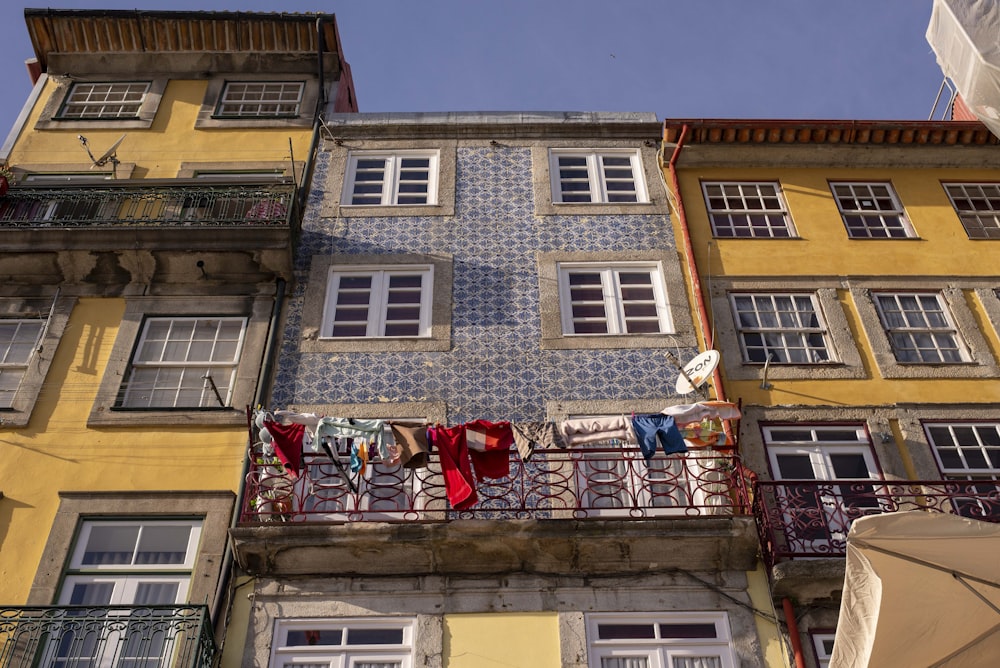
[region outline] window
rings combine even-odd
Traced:
[[[829,668],[830,662],[832,656],[835,633],[811,633],[813,646],[816,656],[818,668]]]
[[[254,81],[252,82],[226,82],[215,115],[220,118],[232,117],[237,118],[292,117],[298,116],[303,96],[304,82],[272,82]]]
[[[726,613],[675,612],[656,614],[585,614],[589,654],[588,668],[734,668],[737,664],[731,641],[731,634]]]
[[[850,523],[857,517],[882,512],[877,487],[860,483],[832,485],[823,481],[873,480],[881,478],[866,429],[860,425],[821,425],[799,424],[786,426],[767,426],[763,428],[765,444],[774,479],[792,481],[778,488],[777,503],[782,512],[788,546],[793,553],[824,554],[843,549]]]
[[[44,327],[45,321],[40,319],[0,319],[0,409],[13,408],[15,396],[28,367],[28,363],[37,347],[38,341]]]
[[[42,649],[42,663],[59,668],[74,666],[100,667],[112,665],[112,654],[118,657],[120,666],[143,666],[162,665],[188,632],[183,630],[185,623],[173,608],[155,607],[179,605],[186,601],[201,532],[201,520],[127,520],[123,521],[83,521],[58,598],[60,606],[86,606],[90,607],[66,611],[67,622],[59,628],[52,627],[47,646]],[[107,606],[129,606],[146,608],[140,612],[126,609],[96,610]],[[72,622],[73,617],[87,617],[84,622]]]
[[[906,218],[902,207],[889,183],[832,183],[831,187],[849,236],[853,238],[907,238],[915,236]]]
[[[360,618],[340,620],[320,619],[306,620],[276,619],[269,668],[316,668],[332,666],[358,668],[412,668],[416,621],[411,618]]]
[[[352,153],[349,158],[342,200],[345,205],[389,206],[394,205],[436,205],[437,191],[438,153],[426,151],[407,151],[388,153],[370,152]]]
[[[964,184],[943,184],[946,191],[970,239],[1000,239],[1000,184],[978,184],[966,183]]]
[[[671,332],[672,324],[659,265],[650,263],[625,263],[600,266],[592,263],[560,263],[558,267],[560,302],[564,335],[655,334]]]
[[[231,406],[232,389],[246,326],[246,318],[166,318],[155,317],[147,319],[123,386],[119,406],[130,408],[206,408]]]
[[[959,334],[949,315],[939,294],[935,293],[875,293],[874,299],[882,325],[888,336],[897,361],[903,363],[959,363],[967,361],[968,356],[960,342]]]
[[[731,237],[746,238],[750,237],[787,238],[793,235],[789,215],[781,196],[780,187],[777,182],[747,183],[714,182],[702,184],[714,236],[719,237]]]
[[[110,82],[106,83],[73,83],[58,114],[59,119],[137,119],[145,98],[151,87],[151,82],[123,82],[117,83]]]
[[[399,266],[391,269],[345,268],[331,267],[330,271],[321,333],[321,337],[344,338],[375,337],[430,337],[431,290],[433,283],[433,266]]]
[[[550,155],[550,169],[553,201],[557,203],[643,203],[648,201],[642,177],[642,170],[639,152],[634,150],[606,150],[594,152],[587,152],[568,150],[551,150]]]
[[[814,296],[810,294],[766,294],[732,293],[730,297],[744,359],[747,363],[810,364],[830,361],[826,328],[820,317],[820,309]]]
[[[967,497],[957,497],[954,501],[960,514],[977,518],[1000,518],[1000,449],[1000,422],[968,422],[964,423],[925,423],[924,427],[939,467],[947,480],[993,481],[963,487],[971,494]]]

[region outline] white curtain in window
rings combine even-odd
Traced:
[[[722,662],[720,657],[716,656],[706,656],[704,657],[672,657],[672,668],[722,668]]]
[[[639,657],[602,657],[601,662],[601,668],[649,668],[648,658],[644,655]]]

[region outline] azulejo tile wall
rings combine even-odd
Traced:
[[[319,217],[321,198],[339,196],[339,192],[311,192],[304,222],[296,269],[297,286],[289,300],[287,324],[273,392],[274,408],[306,404],[446,401],[450,424],[481,418],[493,420],[544,420],[547,401],[623,400],[670,397],[677,374],[664,349],[542,350],[536,251],[613,251],[673,249],[674,242],[666,215],[535,216],[529,147],[480,148],[460,146],[457,153],[455,217],[361,217],[332,219]],[[304,353],[299,351],[303,299],[312,256],[327,254],[380,254],[448,252],[454,255],[454,282],[452,298],[452,349],[446,352]],[[315,183],[325,184],[330,154],[319,153]],[[668,349],[680,359],[688,359],[698,351],[686,348]]]

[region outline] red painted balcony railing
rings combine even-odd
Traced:
[[[648,467],[638,450],[608,447],[536,451],[528,463],[523,462],[516,451],[511,449],[509,475],[501,479],[487,479],[477,484],[478,503],[470,509],[455,512],[449,504],[438,458],[432,453],[426,470],[370,465],[367,475],[343,474],[327,455],[305,455],[299,479],[291,479],[279,466],[266,465],[259,453],[252,453],[253,464],[247,477],[242,523],[288,522],[387,522],[440,521],[459,518],[513,519],[518,518],[562,518],[566,519],[730,516],[750,513],[742,466],[733,455],[712,456],[695,454],[654,457]]]
[[[754,486],[753,508],[764,556],[769,565],[793,557],[838,557],[846,555],[846,537],[851,523],[858,517],[911,510],[923,510],[955,514],[990,522],[1000,522],[1000,481],[818,481],[812,480],[786,481],[757,481]]]

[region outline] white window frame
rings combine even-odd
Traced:
[[[142,518],[121,520],[83,520],[80,525],[78,535],[69,563],[69,570],[74,571],[127,571],[144,572],[152,570],[157,572],[170,571],[190,572],[194,568],[199,546],[203,524],[202,520],[157,520]],[[144,530],[148,527],[189,527],[190,531],[183,562],[178,564],[94,564],[84,564],[83,559],[95,527],[137,527],[139,529],[133,551],[137,550]]]
[[[213,117],[220,119],[257,119],[280,118],[296,118],[300,115],[305,89],[305,81],[260,81],[234,80],[224,82]],[[244,87],[243,98],[230,99],[229,95],[236,87]],[[279,99],[274,100],[264,99],[268,94],[273,95],[277,93]],[[287,93],[294,93],[294,100],[284,98]],[[236,110],[226,111],[226,107],[236,107]],[[275,108],[265,111],[269,107]]]
[[[808,457],[814,480],[818,482],[880,480],[882,476],[868,433],[863,425],[853,424],[830,424],[803,423],[783,425],[762,426],[765,449],[775,481],[793,480],[782,475],[778,457],[783,454]],[[842,486],[838,495],[819,494],[815,506],[805,506],[800,515],[813,521],[824,520],[827,535],[819,538],[795,536],[795,528],[800,518],[794,512],[785,517],[787,534],[790,540],[807,549],[826,550],[831,542],[845,542],[853,509],[840,502],[842,498],[850,496],[852,490],[849,486],[845,492]],[[831,455],[860,455],[870,475],[865,478],[840,478],[836,474]],[[811,432],[808,439],[785,439],[775,438],[776,434],[791,432]],[[853,431],[853,439],[824,438],[824,434]],[[823,518],[812,516],[821,511],[825,514]],[[789,510],[795,511],[794,503],[788,503]],[[875,505],[870,507],[877,508],[879,501],[870,499]]]
[[[403,339],[428,338],[432,335],[431,328],[434,274],[434,265],[384,265],[380,267],[359,265],[331,265],[328,274],[326,294],[320,331],[320,338],[342,340],[378,338],[382,339],[397,338]],[[417,335],[385,336],[385,329],[387,321],[389,281],[392,276],[420,275],[421,279],[418,324],[418,331]],[[337,306],[337,300],[341,277],[370,276],[372,280],[370,285],[366,333],[362,336],[333,336],[333,327]]]
[[[300,664],[320,664],[338,668],[352,668],[362,661],[399,661],[399,668],[414,668],[414,657],[416,626],[416,619],[411,617],[365,617],[355,618],[275,619],[269,664],[269,668],[283,668]],[[398,629],[402,631],[402,641],[399,645],[381,644],[357,645],[347,644],[351,629]],[[314,631],[341,631],[341,643],[337,645],[288,645],[289,631]]]
[[[849,237],[853,239],[889,239],[912,238],[917,237],[890,182],[830,182],[834,200],[840,212]],[[859,219],[860,224],[855,224],[852,219]]]
[[[12,340],[7,343],[0,341],[0,395],[0,409],[8,409],[13,408],[18,391],[31,362],[37,353],[40,339],[45,332],[46,320],[42,319],[18,318],[6,319],[0,319],[0,324],[5,325],[13,324],[15,329]],[[12,348],[25,346],[29,341],[25,338],[19,340],[18,337],[22,330],[27,331],[29,326],[37,326],[37,331],[30,341],[30,346],[24,359],[19,358],[12,358]],[[4,380],[10,376],[10,381]]]
[[[633,657],[646,659],[650,668],[674,668],[673,658],[690,657],[702,657],[717,658],[720,668],[736,668],[739,664],[733,647],[731,631],[727,612],[691,612],[638,613],[585,613],[585,624],[588,648],[588,668],[602,668],[602,658]],[[642,639],[600,639],[599,628],[601,624],[625,624],[629,625],[650,624],[654,638]],[[661,637],[660,626],[666,624],[713,624],[716,630],[716,638],[681,638]]]
[[[832,659],[833,644],[835,637],[835,633],[810,633],[817,661],[818,668],[829,668],[831,657]]]
[[[343,206],[391,206],[420,207],[437,205],[440,158],[440,150],[400,150],[396,151],[351,151],[348,156],[341,202]],[[383,160],[382,177],[382,187],[378,202],[354,202],[359,162],[365,160]],[[426,202],[400,202],[400,198],[411,197],[415,194],[400,193],[400,186],[408,181],[402,179],[403,169],[403,160],[410,159],[428,159],[426,186]],[[374,199],[375,195],[371,194],[366,196]]]
[[[708,181],[701,184],[714,236],[718,238],[794,238],[796,233],[778,181],[745,182],[731,181]],[[761,192],[768,188],[773,192]]]
[[[153,86],[153,81],[119,81],[117,82],[75,82],[69,88],[56,116],[56,120],[139,120],[143,105]],[[77,102],[71,101],[74,95],[90,87],[90,91],[85,94],[88,99]],[[94,96],[101,95],[101,87],[107,87],[102,99]],[[129,96],[134,96],[140,88],[138,99],[128,100]],[[71,109],[80,109],[77,113],[67,113]],[[111,96],[117,92],[117,99]]]
[[[597,204],[624,205],[649,203],[649,197],[644,180],[641,155],[638,149],[609,149],[589,150],[567,149],[550,149],[549,153],[552,200],[554,204],[572,204],[576,205]],[[588,190],[572,191],[565,191],[560,172],[560,158],[583,158],[586,174],[584,178],[568,179],[568,181],[586,183]],[[604,163],[606,158],[618,159],[627,158],[632,172],[631,181],[633,190],[609,188],[612,183],[625,181],[625,179],[611,177],[607,171],[620,166],[609,166]],[[635,200],[622,200],[614,199],[616,192],[634,192]],[[590,195],[588,200],[575,200],[566,198],[586,193]]]
[[[730,292],[729,299],[733,318],[743,358],[744,364],[766,364],[769,358],[771,364],[794,365],[829,364],[836,361],[820,303],[815,293],[795,292],[768,293],[752,292]],[[784,314],[797,322],[792,326],[783,326],[779,316],[777,325],[772,327],[759,324],[762,320],[757,301],[765,298],[772,306],[774,315]],[[754,303],[752,312],[759,323],[755,326],[743,324],[737,303],[739,299],[752,299]],[[778,299],[791,299],[796,310],[778,312]],[[817,335],[821,337],[824,358],[818,357],[819,347],[809,344],[809,338]],[[797,302],[802,299],[809,299],[813,313],[807,313],[799,308]],[[792,361],[790,351],[799,351],[814,359]],[[762,341],[759,346],[749,346],[747,340],[748,335],[759,335]],[[751,350],[763,349],[766,359],[760,360],[751,359]],[[816,325],[802,323],[809,316],[815,317]],[[776,336],[780,341],[768,343],[769,337],[772,342]]]
[[[623,335],[632,336],[647,336],[673,333],[674,329],[667,297],[667,291],[663,276],[662,265],[658,262],[631,262],[609,263],[579,262],[558,262],[557,267],[562,335],[586,337]],[[621,284],[619,279],[620,273],[649,273],[656,315],[635,318],[644,321],[655,321],[658,326],[658,332],[628,332]],[[598,274],[601,282],[602,300],[605,314],[603,318],[588,317],[574,318],[570,278],[571,274]],[[597,333],[577,333],[576,321],[583,322],[604,321],[608,331]],[[593,301],[587,303],[596,304],[601,302]]]
[[[154,410],[177,408],[230,408],[238,369],[247,333],[248,318],[240,316],[148,316],[143,322],[140,336],[129,363],[116,408]],[[140,360],[139,356],[144,349],[152,323],[168,322],[173,330],[174,324],[191,321],[198,323],[204,321],[219,321],[219,327],[223,322],[240,323],[239,339],[233,351],[232,358],[223,360],[200,360],[194,361],[161,359],[157,360]],[[177,405],[177,396],[170,405],[154,404],[144,400],[138,393],[145,391],[153,392],[163,389],[171,389],[169,384],[160,385],[159,378],[161,371],[168,376],[172,370],[177,370],[186,375],[193,371],[206,371],[206,375],[198,376],[202,381],[200,389],[201,396],[198,406]],[[136,370],[152,370],[156,372],[156,380],[150,389],[136,389],[134,377]],[[176,393],[194,389],[194,385],[181,385],[173,388]],[[209,374],[222,399],[221,405],[208,378]],[[220,371],[218,380],[211,372]]]
[[[970,239],[1000,239],[1000,183],[941,183]]]
[[[940,471],[949,479],[966,480],[984,479],[989,480],[1000,480],[1000,449],[990,452],[998,446],[990,444],[983,437],[989,430],[1000,436],[1000,422],[975,421],[965,422],[925,422],[923,426]],[[945,464],[941,454],[944,449],[952,450],[961,462],[963,466],[950,466]],[[961,442],[955,431],[957,429],[970,429],[976,441],[972,443]],[[978,466],[970,465],[968,455],[976,451],[979,458],[988,463],[995,459],[993,466]],[[934,433],[942,429],[947,429],[951,443],[938,443]]]
[[[904,291],[894,292],[872,292],[872,298],[881,324],[897,362],[901,364],[958,364],[970,362],[970,355],[968,349],[958,330],[952,315],[942,295],[938,292]],[[918,325],[890,325],[887,313],[883,304],[883,299],[891,299],[901,315],[904,312],[900,299],[913,298],[918,302],[919,310],[909,312],[918,313],[923,323]],[[958,355],[958,359],[945,359],[943,352],[952,348],[942,347],[940,337],[948,337]],[[931,311],[921,302],[932,297],[937,308]],[[910,347],[902,348],[897,345],[898,337],[903,337]],[[902,359],[908,350],[917,355],[918,359]],[[929,340],[934,344],[930,347],[918,347],[920,341]],[[926,359],[929,351],[933,351],[939,359]],[[929,316],[937,315],[941,322],[935,325]]]

